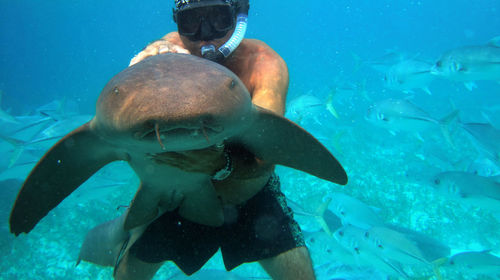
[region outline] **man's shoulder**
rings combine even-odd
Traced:
[[[256,39],[244,39],[241,44],[245,46],[253,51],[270,51],[274,52],[274,50],[268,45],[264,42],[260,40]]]
[[[244,39],[241,44],[242,48],[241,48],[247,57],[261,57],[265,58],[265,61],[270,62],[276,61],[277,62],[282,63],[283,60],[279,54],[263,41],[256,39]]]

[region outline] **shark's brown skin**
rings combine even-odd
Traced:
[[[223,224],[222,209],[209,175],[189,172],[157,162],[155,157],[165,151],[175,151],[204,149],[226,140],[229,144],[241,146],[270,164],[280,164],[298,169],[339,184],[344,184],[348,181],[345,171],[331,153],[307,132],[284,118],[252,104],[249,93],[241,82],[232,72],[217,64],[190,55],[172,54],[163,54],[145,60],[117,74],[104,88],[98,100],[96,114],[93,120],[67,135],[52,147],[32,171],[26,180],[18,196],[10,217],[10,230],[16,235],[31,231],[37,223],[82,183],[107,163],[117,160],[127,160],[141,180],[141,186],[131,205],[124,223],[125,230],[148,224],[159,214],[179,207],[179,213],[186,218],[198,223],[215,226]]]
[[[252,103],[282,116],[284,115],[289,78],[286,64],[283,60],[275,51],[262,41],[254,39],[243,39],[240,45],[228,58],[220,63],[226,67],[238,76],[248,90],[252,99]],[[239,155],[233,155],[233,160],[236,161],[234,171],[229,180],[214,183],[217,193],[224,202],[232,203],[245,201],[264,187],[274,168],[268,163],[254,158],[245,160],[239,158]],[[233,32],[228,32],[225,37],[209,41],[192,41],[176,32],[170,32],[160,39],[150,44],[131,60],[131,66],[148,57],[163,53],[188,53],[200,57],[200,49],[202,45],[213,44],[218,48],[230,38]],[[201,151],[189,152],[180,154],[166,153],[164,159],[170,163],[182,169],[212,174],[224,166],[224,157],[219,153]]]

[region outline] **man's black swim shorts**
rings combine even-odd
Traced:
[[[277,176],[273,175],[263,189],[243,205],[225,209],[225,224],[220,227],[212,227],[193,223],[183,218],[175,211],[166,213],[152,223],[130,249],[130,254],[145,262],[154,263],[171,260],[188,276],[197,271],[221,248],[224,262],[226,269],[230,270],[243,263],[256,261],[272,257],[294,248],[305,246],[302,234],[298,225],[293,219],[293,212],[287,207],[285,197],[280,190],[280,183]]]

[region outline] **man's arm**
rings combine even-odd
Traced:
[[[267,48],[256,54],[255,63],[252,68],[254,70],[249,82],[253,83],[253,88],[251,93],[252,97],[252,102],[256,105],[272,111],[277,114],[283,116],[285,112],[285,105],[289,82],[289,74],[287,66],[283,59],[273,50],[266,45],[263,45]]]

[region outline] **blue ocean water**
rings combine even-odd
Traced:
[[[419,88],[411,89],[408,93],[388,87],[383,81],[389,67],[398,63],[392,58],[417,59],[434,64],[445,51],[468,45],[486,45],[490,39],[500,35],[500,4],[497,0],[373,1],[274,1],[252,0],[246,37],[261,39],[277,51],[287,63],[290,73],[287,116],[301,125],[324,143],[339,159],[348,172],[350,182],[346,187],[337,186],[286,168],[278,168],[285,194],[312,212],[333,192],[343,192],[379,209],[379,215],[387,222],[432,236],[451,247],[452,252],[491,250],[491,254],[500,255],[500,223],[494,216],[494,211],[463,204],[439,195],[430,187],[434,174],[446,171],[465,171],[475,162],[489,158],[497,168],[499,155],[485,156],[480,141],[465,132],[457,121],[448,127],[452,144],[442,134],[439,125],[422,131],[405,122],[410,131],[399,132],[395,127],[382,128],[366,120],[367,108],[386,98],[408,99],[435,119],[439,119],[458,109],[462,123],[489,123],[500,130],[500,86],[497,81],[478,81],[471,92],[460,82],[438,78],[427,85],[432,95]],[[61,100],[74,114],[64,128],[76,127],[94,114],[96,100],[102,88],[111,77],[127,66],[131,58],[150,42],[175,29],[172,14],[173,1],[47,1],[5,0],[0,3],[0,71],[1,109],[27,123],[42,105]],[[0,279],[112,279],[112,271],[88,264],[74,265],[83,237],[91,227],[117,216],[116,205],[128,204],[135,191],[138,181],[124,165],[106,169],[43,220],[33,232],[15,239],[8,232],[7,217],[20,184],[34,163],[50,145],[46,143],[28,145],[19,156],[12,142],[0,140],[0,149],[5,156],[0,159],[1,201],[0,254]],[[308,239],[312,256],[322,280],[334,278],[319,267],[343,262],[344,255],[335,255],[325,249],[335,241],[321,236],[322,245],[316,245]],[[446,279],[498,279],[498,272],[482,274],[460,271],[444,267],[442,273]],[[243,276],[264,276],[258,265],[245,265],[236,271]],[[0,135],[11,134],[21,124],[0,121]],[[156,278],[164,279],[177,273],[174,265],[165,265]],[[24,134],[14,135],[19,140],[30,141],[41,125]],[[131,187],[97,188],[118,182],[129,182]],[[213,259],[207,267],[222,269],[220,259]],[[418,267],[405,268],[408,274],[422,276]],[[310,218],[300,217],[304,230],[312,223]],[[378,265],[371,263],[371,269],[390,274]],[[350,262],[344,263],[359,268],[359,261]],[[486,142],[496,142],[486,135]],[[304,101],[307,96],[314,101]],[[18,155],[17,163],[11,162]]]

